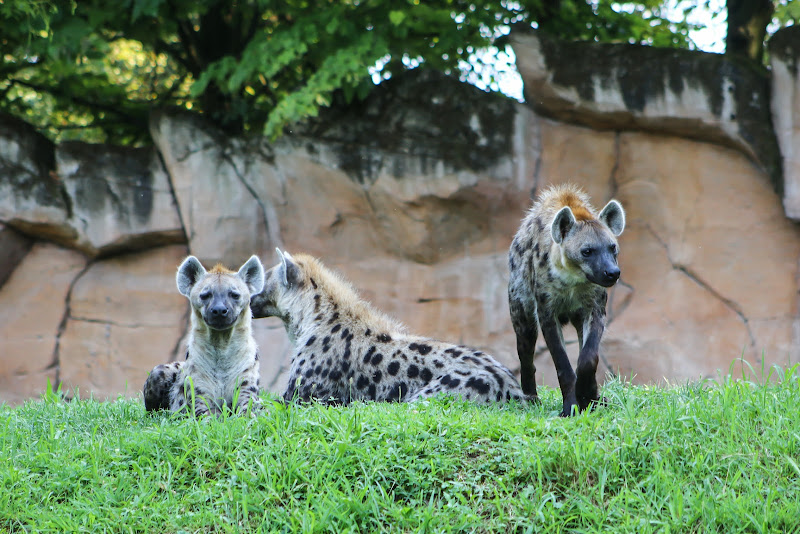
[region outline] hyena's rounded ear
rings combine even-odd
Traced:
[[[563,206],[556,215],[551,225],[551,235],[554,242],[560,245],[564,239],[575,224],[576,220],[572,211],[569,206]]]
[[[287,252],[282,252],[280,249],[276,248],[281,260],[281,267],[278,274],[280,282],[287,288],[294,287],[300,279],[300,268],[295,262],[292,256]]]
[[[263,290],[265,281],[265,274],[263,266],[259,258],[254,254],[240,269],[237,274],[238,277],[243,280],[247,286],[251,296],[259,293]]]
[[[611,231],[615,236],[619,236],[623,232],[625,225],[625,214],[621,204],[615,200],[611,200],[603,209],[599,215],[599,220],[608,226]]]
[[[206,270],[195,256],[188,256],[181,264],[178,269],[176,277],[176,281],[179,292],[185,296],[189,296],[193,287],[199,279],[206,275]]]

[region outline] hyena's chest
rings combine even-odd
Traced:
[[[202,397],[220,407],[223,405],[232,406],[242,387],[257,383],[258,371],[258,363],[255,357],[243,359],[233,364],[227,361],[225,366],[206,358],[189,358],[182,370],[184,379],[183,383],[187,392],[193,391],[196,396]]]
[[[565,280],[556,275],[549,269],[545,267],[536,273],[535,294],[538,310],[546,309],[550,314],[560,317],[571,317],[582,311],[593,308],[602,300],[605,293],[594,284],[583,281]]]

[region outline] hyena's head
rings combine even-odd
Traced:
[[[305,285],[304,279],[305,275],[302,268],[289,253],[276,249],[281,262],[265,272],[264,290],[254,297],[251,302],[251,309],[255,318],[274,316],[285,317],[288,306],[287,300],[301,288]]]
[[[600,213],[597,219],[591,218],[577,220],[569,206],[564,206],[556,215],[551,225],[551,233],[553,241],[560,245],[566,268],[576,275],[582,274],[589,281],[604,287],[612,287],[620,277],[620,270],[617,262],[618,248],[617,236],[621,235],[625,225],[625,215],[621,204],[615,200],[611,200]]]
[[[196,257],[192,256],[187,257],[178,268],[176,279],[179,291],[190,300],[194,312],[211,328],[217,330],[226,330],[232,327],[249,307],[251,296],[262,291],[264,284],[264,269],[258,257],[253,255],[236,273],[218,265],[208,272]]]

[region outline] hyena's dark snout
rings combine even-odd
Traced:
[[[617,282],[620,277],[620,269],[616,262],[609,258],[608,260],[595,262],[593,266],[587,274],[587,277],[591,282],[607,288],[611,287]]]
[[[223,305],[217,305],[210,308],[209,311],[212,317],[224,317],[228,315],[230,310],[227,306]]]
[[[205,322],[212,328],[220,330],[229,328],[235,321],[238,315],[231,305],[222,298],[218,298],[213,300],[206,309],[204,315]]]
[[[603,275],[603,279],[605,283],[601,284],[606,287],[610,287],[614,285],[618,280],[620,276],[620,270],[618,266],[614,266],[608,268],[604,270]]]

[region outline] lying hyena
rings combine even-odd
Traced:
[[[588,196],[576,186],[563,185],[549,188],[542,193],[523,221],[511,245],[509,255],[510,278],[509,285],[509,300],[512,323],[516,334],[518,355],[521,363],[521,381],[524,394],[536,398],[534,355],[538,324],[555,364],[563,399],[563,416],[571,415],[575,407],[584,410],[599,399],[596,375],[600,340],[604,330],[607,298],[606,288],[613,286],[621,275],[617,262],[618,246],[616,237],[622,233],[625,225],[625,214],[619,201],[611,200],[598,215],[589,203]],[[561,326],[568,321],[576,327],[580,349],[576,374],[571,367],[564,345]]]
[[[252,298],[251,306],[255,318],[274,316],[280,317],[295,348],[290,371],[289,383],[284,395],[285,401],[315,399],[324,403],[347,404],[355,400],[390,401],[411,401],[444,393],[483,403],[522,399],[522,392],[513,374],[490,356],[477,350],[407,334],[400,325],[360,299],[350,285],[334,274],[313,257],[299,254],[295,257],[279,251],[281,263],[267,271],[264,291]]]
[[[237,273],[218,265],[207,272],[196,257],[189,255],[178,268],[177,285],[180,292],[189,299],[192,308],[191,327],[186,360],[156,366],[150,374],[143,388],[146,411],[166,409],[183,412],[187,404],[194,407],[195,416],[221,412],[224,405],[233,410],[247,407],[251,400],[254,407],[261,403],[258,395],[260,379],[257,346],[251,331],[252,314],[249,306],[252,295],[261,291],[264,285],[264,269],[258,257],[252,256]]]

